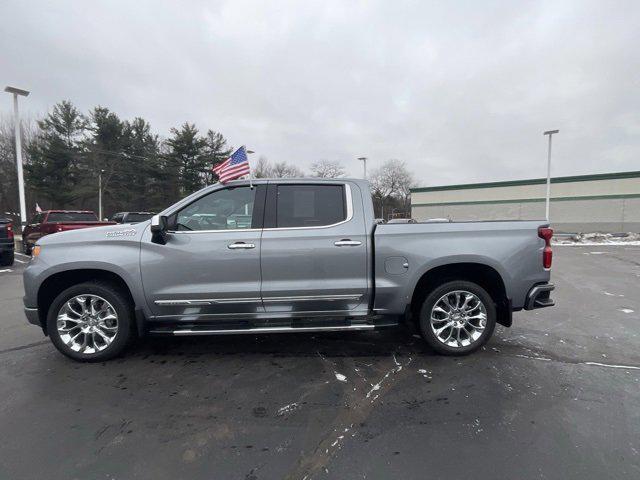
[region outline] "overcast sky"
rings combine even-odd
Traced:
[[[554,176],[640,169],[640,2],[586,1],[489,2],[365,1],[157,1],[57,2],[2,1],[0,35],[0,82],[33,91],[23,104],[27,114],[40,115],[61,99],[69,99],[84,111],[96,105],[108,106],[124,118],[143,116],[164,137],[171,127],[187,121],[222,132],[234,146],[245,144],[268,159],[289,161],[305,168],[318,158],[341,161],[353,176],[362,174],[356,156],[369,156],[371,169],[389,157],[404,160],[416,176],[419,186],[538,177],[546,173],[546,144],[541,132],[548,129],[561,129],[554,143]],[[0,103],[0,114],[12,111],[9,96]]]

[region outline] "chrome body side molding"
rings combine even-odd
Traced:
[[[362,295],[312,295],[310,296],[292,296],[257,298],[231,298],[209,299],[177,299],[157,300],[153,303],[160,306],[191,306],[206,305],[223,304],[246,303],[258,303],[262,302],[269,303],[284,303],[292,301],[338,301],[351,300],[356,301],[361,299]]]

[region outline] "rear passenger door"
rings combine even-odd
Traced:
[[[345,313],[368,306],[367,255],[367,238],[359,189],[356,193],[349,183],[304,183],[269,183],[265,208],[265,217],[261,243],[262,299],[266,312],[322,312]]]

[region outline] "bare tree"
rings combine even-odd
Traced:
[[[387,161],[380,167],[372,172],[370,179],[371,189],[373,199],[380,206],[380,214],[383,218],[385,214],[385,206],[391,199],[396,202],[400,201],[402,208],[404,214],[410,214],[409,209],[410,189],[414,182],[412,175],[407,168],[404,162],[396,159],[392,159]]]
[[[295,178],[304,176],[304,172],[296,166],[289,164],[285,162],[276,162],[272,167],[270,172],[272,177],[277,178]]]
[[[326,160],[320,160],[320,161],[313,163],[311,167],[312,176],[320,178],[336,178],[341,177],[345,175],[345,170],[343,166],[338,162]]]
[[[253,168],[252,174],[254,178],[267,178],[272,176],[271,172],[272,168],[269,162],[266,157],[260,156],[257,163]]]

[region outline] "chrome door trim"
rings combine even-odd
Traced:
[[[218,299],[192,299],[158,300],[154,301],[155,304],[161,306],[189,306],[206,305],[223,304],[246,303],[258,303],[262,300],[259,298],[220,298]]]
[[[222,304],[245,303],[258,303],[261,301],[268,303],[279,303],[293,301],[329,301],[352,300],[360,300],[363,295],[314,295],[310,296],[290,296],[259,298],[231,298],[209,299],[175,299],[157,300],[153,302],[160,306],[190,306],[205,305]]]
[[[352,300],[360,300],[362,297],[362,295],[351,295],[348,294],[344,295],[323,295],[301,296],[294,296],[272,297],[263,297],[263,303],[279,303],[293,301],[297,302],[302,301],[329,301]]]
[[[208,230],[178,231],[171,230],[167,230],[167,233],[176,234],[198,234],[215,233],[238,232],[259,232],[263,230],[259,229],[251,229],[253,228],[244,229],[238,228],[240,229],[228,229]]]
[[[176,234],[201,234],[212,233],[235,232],[250,232],[273,231],[304,230],[312,230],[330,228],[344,224],[352,220],[353,216],[353,201],[351,187],[348,183],[343,183],[337,182],[335,183],[327,183],[327,185],[341,185],[345,188],[345,192],[347,215],[345,219],[339,222],[332,224],[319,226],[299,227],[280,227],[257,229],[228,229],[206,230],[181,231],[167,230],[167,233]],[[173,211],[168,215],[172,215],[176,211]],[[313,184],[312,182],[308,184]],[[301,183],[302,185],[306,183]]]
[[[190,313],[155,315],[148,320],[157,321],[171,320],[176,319],[194,321],[213,319],[281,319],[319,317],[338,317],[342,316],[357,317],[361,317],[368,316],[370,312],[367,310],[309,310],[310,311],[268,312],[227,313]]]
[[[345,193],[347,214],[345,219],[336,223],[327,225],[303,227],[283,227],[263,228],[263,231],[278,231],[301,230],[313,230],[330,228],[344,224],[352,220],[353,216],[353,202],[351,190],[351,186],[347,183],[329,183],[326,185],[342,185],[345,189]],[[307,183],[294,184],[297,185],[304,185]],[[310,182],[307,184],[311,185],[314,183]],[[274,183],[278,183],[275,180]]]

